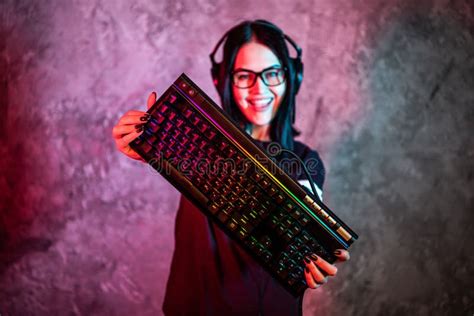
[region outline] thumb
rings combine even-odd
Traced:
[[[334,253],[334,254],[337,258],[336,263],[338,262],[342,262],[347,261],[350,259],[350,255],[349,252],[343,249],[337,249]]]
[[[147,102],[147,109],[150,109],[156,101],[157,97],[156,92],[151,92],[149,96]]]

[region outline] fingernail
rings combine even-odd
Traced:
[[[157,96],[156,92],[153,92],[154,97],[156,100]]]
[[[313,261],[316,262],[317,262],[318,258],[318,256],[314,254],[313,254],[310,256]]]
[[[308,267],[305,267],[305,272],[308,273],[309,273],[309,271]]]
[[[336,255],[340,255],[342,252],[339,250],[335,250],[337,251],[334,251],[335,256]]]
[[[149,115],[145,115],[141,117],[140,116],[140,121],[147,121],[151,118],[150,117]]]
[[[309,257],[307,255],[304,259],[304,262],[308,264],[312,262],[311,261]]]
[[[136,132],[139,132],[143,131],[144,127],[144,126],[143,124],[139,124],[134,126],[136,127],[135,128]]]

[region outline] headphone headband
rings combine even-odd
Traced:
[[[294,58],[289,58],[295,60],[297,59],[301,62],[302,53],[302,49],[287,35],[281,30],[272,24],[268,23],[267,21],[261,20],[256,20],[251,22],[254,24],[258,24],[273,28],[274,29],[280,33],[286,41],[290,43],[290,44],[295,50],[297,54],[298,55]],[[215,61],[215,55],[217,51],[228,35],[235,27],[233,27],[233,28],[227,31],[220,39],[209,56],[211,60],[211,63],[214,65],[220,64]]]

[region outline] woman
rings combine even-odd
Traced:
[[[302,297],[294,298],[285,290],[245,252],[202,214],[192,203],[182,196],[177,215],[175,233],[175,249],[163,309],[166,315],[300,315]],[[264,147],[272,141],[287,149],[292,150],[304,160],[315,159],[320,169],[311,176],[320,190],[324,180],[324,169],[318,154],[302,143],[294,140],[298,133],[293,127],[295,98],[302,76],[302,64],[298,65],[299,60],[290,58],[285,39],[299,50],[291,40],[276,26],[266,21],[245,21],[231,29],[224,37],[223,62],[216,64],[212,54],[214,82],[220,95],[224,110],[250,134],[256,143]],[[127,144],[141,133],[140,125],[148,119],[146,113],[141,111],[130,111],[123,116],[114,128],[113,133],[118,149],[132,159],[141,159]],[[328,276],[336,275],[337,267],[314,255],[305,259],[305,276],[308,287],[314,289],[327,282]],[[349,252],[339,249],[335,254],[341,262],[349,259]],[[148,108],[157,100],[154,91],[148,98]],[[299,181],[305,178],[303,174],[289,174]]]

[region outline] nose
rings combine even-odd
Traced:
[[[268,89],[267,85],[265,84],[260,76],[258,76],[255,83],[250,89],[252,93],[259,94],[263,92],[266,92]]]

